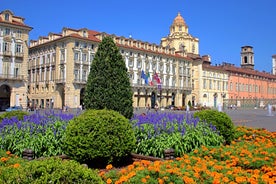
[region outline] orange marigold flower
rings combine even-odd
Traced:
[[[158,184],[164,184],[164,181],[162,179],[158,178]]]
[[[242,183],[247,181],[246,177],[242,176],[237,176],[235,179],[236,182],[238,183]]]
[[[147,160],[141,160],[141,163],[146,166],[150,165],[151,162]]]
[[[17,168],[21,166],[19,165],[21,164],[17,163],[12,166],[15,168]]]
[[[6,154],[9,155],[12,153],[10,151],[6,151]]]
[[[112,183],[112,179],[108,178],[106,182],[108,183],[106,184],[111,184]]]
[[[113,169],[111,168],[113,167],[112,164],[108,164],[106,167],[107,170]]]
[[[4,162],[5,162],[9,159],[5,157],[1,157],[1,161]]]
[[[147,182],[146,178],[142,178],[141,181],[142,183],[146,183]]]
[[[133,169],[134,169],[134,165],[130,165],[127,167],[129,171]]]
[[[105,172],[103,171],[102,170],[99,174],[99,176],[102,176],[100,177],[104,176]]]
[[[227,177],[223,177],[222,180],[224,183],[228,183],[229,182],[229,178]]]

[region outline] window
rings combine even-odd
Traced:
[[[17,43],[15,47],[16,50],[14,51],[17,53],[22,53],[22,45]]]
[[[166,66],[166,72],[169,73],[170,71],[170,65],[168,63]]]
[[[94,58],[94,54],[90,54],[90,61],[92,62]]]
[[[149,63],[146,63],[146,70],[149,70]]]
[[[76,69],[74,71],[74,76],[75,80],[78,80],[79,78],[79,71],[80,70]]]
[[[206,79],[203,79],[203,89],[206,89],[207,85],[206,84]]]
[[[17,77],[18,77],[19,72],[19,68],[14,68],[14,76]]]
[[[179,74],[183,74],[183,67],[179,67]]]
[[[212,89],[212,80],[209,80],[209,89]]]
[[[42,64],[45,64],[45,56],[42,56]]]
[[[156,62],[153,62],[152,65],[152,69],[155,70],[156,70]]]
[[[86,62],[87,60],[87,55],[88,54],[84,53],[82,55],[82,61]]]
[[[50,54],[48,54],[47,57],[46,63],[50,63]]]
[[[22,31],[21,30],[17,30],[17,36],[18,38],[22,38]]]
[[[137,64],[137,68],[141,68],[141,60],[138,60]]]
[[[52,62],[54,63],[55,62],[56,54],[53,54],[52,57]]]
[[[160,71],[163,72],[163,63],[160,63]]]
[[[4,42],[3,45],[3,51],[5,52],[9,51],[9,44],[6,42]]]
[[[83,70],[82,75],[82,80],[86,81],[87,71],[85,70]]]
[[[10,30],[11,29],[7,28],[5,30],[5,35],[10,35]]]
[[[131,58],[129,61],[129,67],[133,67],[133,60]]]
[[[74,55],[74,61],[78,61],[79,59],[79,52],[75,52]]]
[[[61,60],[65,60],[65,51],[63,49],[61,52],[60,58]]]
[[[83,31],[83,37],[87,37],[87,32],[85,31]]]
[[[9,14],[7,12],[5,15],[5,21],[9,21]]]
[[[176,72],[175,71],[176,67],[177,66],[173,65],[172,71],[174,75]]]
[[[182,31],[182,26],[180,25],[179,27],[179,31]]]

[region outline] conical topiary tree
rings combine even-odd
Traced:
[[[107,109],[114,110],[120,113],[124,116],[129,119],[133,116],[133,104],[132,97],[133,93],[131,88],[126,66],[122,56],[120,53],[118,48],[111,37],[107,36],[103,38],[101,43],[100,43],[91,66],[86,87],[84,100],[84,104],[85,108],[90,109]]]

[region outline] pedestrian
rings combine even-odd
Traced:
[[[156,102],[154,107],[156,112],[158,111],[158,104]]]

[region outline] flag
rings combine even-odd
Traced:
[[[146,79],[146,76],[143,70],[142,69],[141,77],[142,79]]]
[[[159,85],[161,83],[161,79],[159,77],[157,73],[155,73],[153,79],[154,77],[154,79]]]
[[[147,72],[147,76],[146,74],[149,84],[149,85],[153,86],[153,81],[151,79],[150,74],[151,73]]]
[[[160,84],[158,84],[158,90],[162,91],[160,90],[162,90],[162,85]]]
[[[148,86],[149,82],[148,77],[142,69],[141,78],[145,80],[145,84],[147,84]]]

